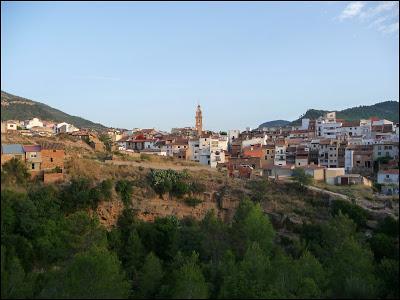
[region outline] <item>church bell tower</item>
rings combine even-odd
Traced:
[[[200,136],[201,136],[202,132],[202,112],[199,104],[197,107],[195,121],[196,119],[196,125],[195,127],[197,131],[197,135]]]

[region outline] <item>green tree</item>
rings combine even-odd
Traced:
[[[83,209],[88,208],[93,206],[93,203],[98,201],[98,195],[92,188],[92,183],[90,179],[86,178],[75,178],[71,180],[70,184],[66,185],[61,192],[62,206],[63,210],[71,212],[77,209]]]
[[[120,180],[116,182],[115,188],[116,192],[120,194],[121,199],[126,206],[130,206],[131,204],[131,199],[133,192],[133,186],[131,182],[127,180]]]
[[[154,298],[162,283],[163,273],[161,262],[155,254],[151,252],[146,256],[143,267],[140,273],[139,280],[139,289],[138,293],[139,297],[146,299]]]
[[[8,161],[2,166],[1,177],[1,182],[4,183],[17,184],[24,185],[30,177],[30,173],[28,172],[27,168],[24,163],[20,160],[16,158],[12,158],[12,159]]]
[[[179,220],[174,216],[170,216],[162,218],[158,218],[152,223],[147,223],[141,224],[141,227],[139,229],[139,234],[148,252],[152,251],[161,259],[165,261],[169,261],[175,256],[178,251],[179,237]]]
[[[77,254],[67,266],[59,271],[55,271],[50,277],[40,296],[43,298],[79,298],[83,299],[87,298],[104,299],[116,299],[127,298],[129,293],[130,284],[126,279],[116,255],[104,248],[99,248],[95,247],[85,252]]]
[[[377,276],[381,279],[382,283],[380,286],[379,293],[380,298],[384,298],[399,299],[399,262],[398,260],[383,258],[377,267]]]
[[[112,141],[109,135],[107,134],[101,134],[99,137],[99,139],[104,145],[106,149],[106,151],[111,152],[112,146]]]
[[[140,238],[136,230],[133,230],[130,234],[125,244],[122,248],[121,255],[120,253],[121,260],[128,274],[129,278],[137,278],[139,268],[142,266],[145,255],[145,250],[143,246]]]
[[[326,266],[328,270],[329,286],[329,290],[328,295],[332,297],[345,298],[370,298],[376,296],[376,288],[377,282],[374,273],[373,256],[371,251],[358,242],[354,236],[346,236],[337,242],[338,243],[325,251],[330,252],[329,257],[326,258]]]
[[[260,298],[264,298],[266,293],[269,280],[269,272],[270,264],[269,259],[266,255],[264,250],[260,248],[257,242],[253,242],[247,250],[242,261],[236,266],[235,266],[233,257],[228,252],[224,262],[225,266],[222,267],[223,280],[220,292],[219,297],[224,298],[243,299]]]
[[[35,280],[35,276],[32,274],[26,274],[17,257],[8,255],[6,249],[2,244],[1,249],[1,299],[17,299],[28,298],[28,299],[33,297],[33,288]]]
[[[263,212],[259,203],[255,204],[250,201],[245,199],[240,204],[235,214],[232,226],[231,234],[233,242],[233,246],[236,250],[237,254],[241,257],[243,256],[246,250],[253,242],[257,242],[262,250],[268,253],[271,251],[273,245],[273,241],[275,233],[271,223],[270,223],[269,219]]]
[[[202,273],[201,269],[198,264],[198,255],[194,252],[184,265],[174,272],[173,276],[174,278],[174,282],[172,290],[172,298],[179,299],[206,299],[208,296],[208,286]]]
[[[295,181],[302,185],[307,185],[311,184],[313,180],[312,176],[306,174],[304,169],[302,168],[295,168],[293,171],[292,177],[293,177]]]

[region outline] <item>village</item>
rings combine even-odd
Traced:
[[[298,126],[266,127],[252,130],[248,127],[245,131],[233,130],[226,132],[215,132],[204,130],[202,111],[199,104],[196,110],[194,127],[172,128],[170,133],[153,129],[139,129],[127,130],[110,128],[103,132],[82,128],[78,128],[65,122],[58,123],[41,120],[37,118],[24,121],[15,120],[2,122],[0,132],[28,136],[44,136],[50,138],[59,135],[66,134],[85,141],[96,150],[103,151],[107,148],[100,135],[108,137],[110,152],[136,156],[143,154],[171,157],[226,171],[227,176],[243,178],[265,177],[269,179],[282,180],[290,178],[296,169],[301,169],[316,181],[331,185],[354,185],[379,186],[380,192],[385,195],[399,195],[399,125],[389,120],[375,118],[363,119],[356,121],[347,121],[337,118],[335,112],[327,113],[314,120],[303,118]],[[47,143],[36,145],[2,144],[1,161],[2,165],[13,157],[23,160],[33,177],[40,176],[44,182],[63,181],[63,176],[65,148],[60,143]]]

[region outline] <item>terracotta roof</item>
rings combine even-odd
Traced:
[[[360,126],[360,121],[344,121],[342,125],[342,127],[355,127]]]
[[[44,149],[59,150],[64,150],[64,148],[65,148],[63,144],[59,143],[54,143],[42,142],[40,143],[41,149],[46,150]]]
[[[383,170],[379,171],[379,173],[388,174],[397,174],[398,176],[399,172],[399,169],[389,169],[387,170]]]
[[[154,139],[135,139],[133,140],[129,140],[129,142],[136,142],[134,143],[139,142],[155,142],[158,140]]]
[[[39,145],[24,145],[23,148],[25,152],[40,152],[41,150],[41,146]]]

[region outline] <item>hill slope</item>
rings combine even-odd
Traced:
[[[399,102],[395,101],[386,101],[367,106],[362,106],[354,107],[339,111],[336,111],[337,118],[347,120],[347,121],[363,119],[367,119],[371,117],[376,117],[386,119],[395,122],[399,122]],[[271,121],[263,123],[258,128],[291,125],[296,125],[301,124],[301,118],[317,119],[320,115],[321,116],[330,111],[324,110],[309,109],[306,113],[296,120],[292,122],[281,120]]]
[[[399,102],[395,101],[386,101],[367,106],[361,106],[349,108],[341,111],[336,111],[336,117],[340,119],[344,119],[350,121],[352,120],[367,119],[371,117],[376,117],[386,119],[391,121],[398,122],[400,117],[398,116],[399,110]],[[321,110],[309,109],[303,116],[296,120],[291,123],[296,124],[301,123],[301,118],[306,118],[315,119],[330,111]]]
[[[268,127],[276,127],[285,126],[291,123],[290,121],[284,120],[275,120],[271,121],[265,122],[260,125],[259,124],[259,128]]]
[[[59,110],[53,108],[45,104],[21,97],[17,96],[1,91],[1,120],[10,120],[14,119],[19,120],[23,120],[30,119],[34,117],[37,117],[44,120],[59,122],[65,121],[74,125],[79,128],[90,128],[100,130],[107,128],[101,124],[92,122],[77,116],[72,116]]]

